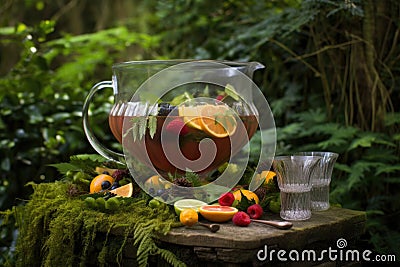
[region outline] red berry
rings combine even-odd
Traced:
[[[219,101],[222,101],[225,97],[225,95],[219,95],[215,98]]]
[[[251,222],[250,216],[246,213],[242,211],[239,211],[233,216],[232,221],[235,225],[240,226],[248,226]]]
[[[258,204],[254,204],[250,206],[249,206],[247,210],[247,214],[253,219],[258,219],[262,216],[263,212],[263,211],[262,207]]]
[[[219,197],[218,201],[221,206],[232,206],[233,202],[235,201],[235,197],[234,196],[231,192],[228,192],[223,194]]]
[[[188,128],[182,120],[177,118],[169,122],[166,128],[167,131],[178,135],[185,135],[187,134],[189,130]]]

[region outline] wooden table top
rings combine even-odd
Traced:
[[[335,240],[339,238],[346,238],[350,239],[361,235],[364,230],[366,219],[366,213],[362,211],[357,211],[336,207],[332,207],[326,211],[314,212],[309,220],[303,221],[294,221],[292,229],[286,230],[282,230],[263,224],[252,222],[248,227],[239,227],[230,222],[220,224],[220,229],[217,233],[212,233],[204,227],[199,226],[174,228],[165,236],[159,237],[161,241],[179,245],[198,247],[208,247],[238,249],[246,249],[246,250],[259,248],[265,245],[276,245],[282,248],[291,248],[306,247],[310,244],[327,240]],[[261,219],[276,220],[280,220],[279,215],[273,214],[267,214]]]

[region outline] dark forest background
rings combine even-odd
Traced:
[[[340,154],[334,170],[331,189],[331,201],[347,208],[367,211],[367,227],[363,242],[377,253],[399,254],[400,234],[400,123],[400,3],[396,0],[375,1],[371,0],[285,0],[281,1],[251,0],[97,0],[0,0],[0,211],[20,204],[29,197],[30,191],[25,185],[28,181],[47,182],[60,178],[58,172],[46,165],[68,160],[71,155],[82,153],[94,153],[83,133],[81,112],[84,98],[94,83],[111,78],[111,65],[117,62],[135,60],[180,58],[209,59],[223,59],[241,61],[260,61],[267,69],[257,73],[255,79],[271,106],[277,128],[277,155],[306,150],[329,150]],[[116,144],[107,126],[107,116],[112,103],[112,96],[104,94],[96,98],[96,109],[92,109],[95,132],[110,146]],[[12,244],[17,230],[7,227],[1,227],[0,262],[12,256]]]

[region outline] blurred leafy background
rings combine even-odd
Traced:
[[[220,59],[258,61],[266,65],[266,71],[257,73],[255,78],[271,106],[277,127],[277,155],[306,150],[329,150],[340,154],[333,176],[331,196],[332,201],[348,208],[367,211],[368,217],[366,233],[361,245],[372,249],[377,253],[399,254],[400,234],[400,130],[400,113],[398,104],[400,100],[400,3],[395,0],[380,1],[366,0],[285,0],[281,1],[251,0],[103,0],[99,1],[57,0],[2,0],[0,13],[0,211],[23,204],[31,192],[25,185],[29,181],[46,182],[61,178],[49,164],[68,160],[71,155],[82,153],[94,153],[83,133],[81,111],[84,99],[93,83],[111,78],[111,65],[116,62],[134,60],[175,58]],[[92,124],[97,135],[110,146],[116,145],[108,127],[107,116],[113,100],[111,93],[96,97],[96,109],[92,108]],[[0,263],[12,257],[16,229],[1,227]]]

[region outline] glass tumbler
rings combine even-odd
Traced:
[[[312,186],[311,181],[311,174],[321,157],[313,156],[305,156],[293,155],[291,156],[285,156],[275,157],[273,163],[273,167],[277,175],[280,190],[281,206],[280,217],[285,220],[290,220],[295,221],[306,220],[311,217],[311,202],[310,195]]]
[[[312,190],[311,191],[311,207],[313,211],[321,211],[329,209],[330,206],[329,201],[329,190],[333,168],[336,161],[338,157],[338,153],[328,152],[324,152],[315,151],[311,152],[302,152],[296,153],[296,155],[307,156],[317,156],[321,157],[321,159],[311,175]]]

